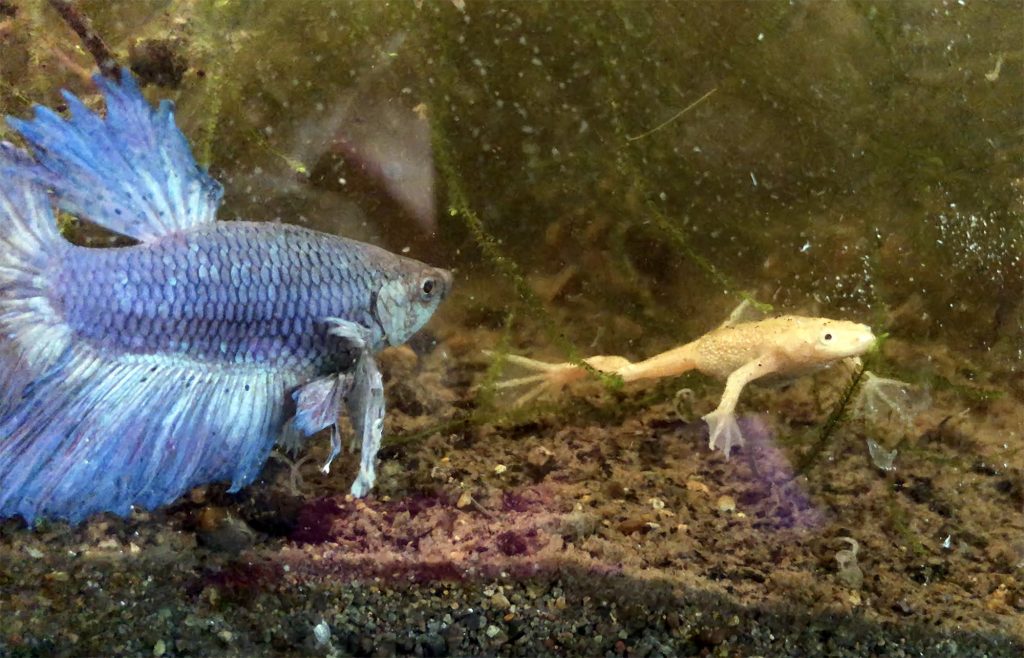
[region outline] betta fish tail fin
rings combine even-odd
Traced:
[[[53,205],[117,232],[145,241],[213,221],[221,187],[197,167],[166,103],[154,110],[147,104],[126,71],[120,83],[96,79],[106,98],[107,112],[103,119],[66,94],[72,115],[67,121],[41,107],[32,121],[8,120],[28,144],[32,155],[3,142],[0,146],[0,518],[20,515],[31,524],[42,516],[78,522],[93,513],[105,511],[126,515],[134,504],[150,509],[169,503],[194,486],[229,479],[233,491],[251,482],[259,472],[284,424],[288,391],[300,382],[273,369],[247,364],[212,364],[171,353],[135,353],[83,339],[66,321],[55,275],[64,259],[76,257],[75,247],[62,239],[56,228]]]
[[[0,420],[18,414],[39,376],[58,368],[71,344],[71,332],[55,306],[51,293],[53,267],[70,246],[59,234],[51,202],[46,192],[24,173],[36,165],[29,155],[6,142],[0,142],[0,339]],[[9,515],[3,502],[12,492],[4,472],[20,466],[12,456],[4,436],[0,433],[0,517]]]
[[[0,142],[0,181],[7,180],[0,188],[0,334],[10,342],[0,352],[0,413],[11,404],[19,381],[24,384],[32,372],[40,372],[56,361],[70,343],[69,331],[54,307],[49,291],[51,267],[70,246],[59,234],[49,198],[43,189],[16,174],[35,165],[28,155],[7,142]]]

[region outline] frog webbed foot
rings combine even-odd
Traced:
[[[549,363],[513,354],[506,354],[502,356],[507,362],[535,373],[530,375],[506,380],[495,384],[495,389],[517,388],[530,385],[528,389],[516,399],[513,405],[518,407],[526,404],[543,395],[556,393],[560,392],[565,385],[586,375],[586,371],[570,363]]]
[[[514,402],[514,406],[519,406],[527,403],[544,394],[556,394],[562,391],[568,384],[585,378],[588,374],[588,368],[577,363],[568,362],[558,363],[550,363],[512,354],[507,354],[502,357],[510,363],[524,368],[536,374],[506,380],[495,384],[495,389],[515,388],[532,384],[532,386]],[[583,360],[589,368],[601,372],[618,374],[632,364],[624,357],[599,355]]]
[[[716,410],[702,417],[709,427],[709,447],[712,451],[717,448],[723,452],[728,459],[733,446],[740,446],[744,444],[744,438],[733,413]]]
[[[292,459],[297,458],[306,445],[308,436],[295,427],[294,418],[287,421],[282,428],[277,443],[280,450],[281,457]]]

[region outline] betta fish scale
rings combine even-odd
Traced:
[[[100,510],[126,515],[134,504],[148,509],[169,503],[194,486],[226,479],[236,491],[254,479],[277,441],[293,445],[309,434],[332,427],[332,460],[340,450],[338,415],[347,411],[361,456],[352,495],[363,496],[373,487],[384,412],[383,386],[373,353],[385,346],[402,344],[428,320],[451,287],[450,273],[366,244],[286,224],[215,220],[223,188],[196,164],[166,100],[153,110],[125,69],[117,82],[96,76],[107,107],[102,119],[66,91],[69,119],[40,106],[33,120],[8,119],[30,150],[0,142],[0,329],[5,339],[0,348],[0,517],[20,515],[31,523],[42,516],[77,521]],[[89,248],[68,243],[57,232],[54,206],[136,241],[120,248]]]

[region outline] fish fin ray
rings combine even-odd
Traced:
[[[0,334],[6,339],[2,356],[3,377],[22,376],[45,371],[64,351],[70,342],[70,332],[51,300],[52,265],[70,245],[59,234],[50,201],[45,191],[33,182],[15,177],[4,181],[4,172],[33,166],[31,156],[7,142],[0,142],[0,216]]]
[[[61,518],[76,523],[94,513],[106,511],[125,516],[133,505],[151,509],[172,502],[194,486],[227,479],[235,491],[253,481],[280,435],[287,384],[280,375],[269,371],[204,367],[178,358],[150,356],[103,357],[90,348],[72,347],[50,370],[23,389],[17,402],[8,405],[0,419],[0,517],[20,515],[32,524],[38,517]]]
[[[383,379],[372,353],[366,350],[360,354],[355,366],[353,384],[345,402],[354,432],[353,443],[360,442],[360,464],[358,474],[350,489],[351,494],[358,498],[365,497],[374,486],[376,479],[376,459],[382,442],[383,420],[385,413],[385,401],[383,391]]]
[[[33,151],[34,162],[5,168],[3,173],[10,177],[27,180],[52,190],[60,208],[110,230],[143,241],[154,240],[165,234],[213,222],[223,194],[222,186],[196,164],[186,139],[175,124],[173,103],[164,100],[155,109],[146,101],[129,71],[123,68],[120,83],[96,74],[94,81],[104,96],[107,110],[105,118],[101,118],[70,93],[63,92],[71,111],[66,120],[48,108],[37,106],[34,119],[24,120],[8,117],[7,123],[23,137]]]
[[[351,376],[341,372],[341,374],[318,378],[298,388],[293,394],[296,405],[295,415],[291,421],[296,430],[308,436],[335,424],[342,409],[343,399],[351,385]]]

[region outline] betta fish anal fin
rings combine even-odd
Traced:
[[[175,124],[173,102],[164,99],[155,111],[147,104],[129,70],[122,68],[120,84],[97,74],[93,79],[104,95],[107,111],[105,120],[88,109],[78,98],[66,91],[62,92],[72,113],[67,120],[46,107],[36,106],[33,121],[7,117],[7,123],[22,136],[35,155],[35,163],[11,168],[0,166],[0,175],[16,177],[52,191],[60,208],[82,219],[143,242],[173,232],[213,222],[223,194],[222,187],[195,163],[188,142]]]
[[[229,478],[232,492],[253,481],[266,459],[284,419],[282,403],[287,385],[272,373],[199,371],[161,357],[135,358],[128,356],[112,358],[77,345],[27,388],[16,406],[0,420],[0,517],[19,514],[31,523],[39,516],[63,518],[75,523],[98,511],[111,511],[125,516],[133,504],[151,509],[169,503],[195,485]]]

